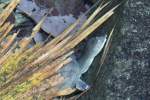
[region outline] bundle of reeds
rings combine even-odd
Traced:
[[[48,100],[54,98],[52,97],[67,95],[75,91],[76,89],[69,87],[71,88],[63,88],[65,89],[60,88],[65,78],[61,76],[58,72],[62,67],[72,61],[70,57],[70,55],[74,53],[74,48],[83,40],[106,21],[114,14],[114,10],[118,7],[118,5],[107,12],[101,17],[96,20],[95,19],[95,18],[102,9],[110,3],[106,3],[104,6],[99,6],[92,14],[84,23],[80,29],[74,34],[69,34],[77,25],[80,21],[80,18],[73,24],[69,27],[62,33],[46,44],[37,44],[30,48],[28,46],[30,43],[32,39],[38,31],[39,31],[42,24],[45,20],[46,16],[44,16],[41,20],[33,29],[30,37],[23,38],[22,40],[18,41],[14,40],[20,32],[20,31],[16,32],[11,35],[8,33],[13,29],[14,25],[14,24],[8,21],[7,19],[15,8],[19,4],[20,0],[12,0],[6,7],[0,15],[0,71],[0,100],[28,100],[36,98],[41,99],[46,99]]]

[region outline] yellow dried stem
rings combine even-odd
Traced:
[[[10,56],[11,56],[12,52],[16,47],[17,46],[17,42],[13,44],[13,45],[10,49],[4,56],[0,57],[0,64],[1,66],[3,62]]]
[[[47,100],[53,100],[54,97],[63,96],[68,95],[76,91],[76,89],[74,88],[67,88],[62,90],[61,91],[59,87],[52,87],[54,88],[50,88],[43,92],[42,96]]]
[[[62,89],[60,88],[60,85],[62,85],[64,81],[64,78],[60,76],[56,75],[56,77],[53,77],[56,78],[56,84],[54,84],[54,86],[52,86],[50,85],[50,86],[44,86],[44,84],[42,84],[42,86],[40,87],[40,89],[39,88],[37,89],[38,93],[35,93],[36,95],[39,95],[46,99],[46,100],[51,100],[53,97],[57,97],[57,96],[65,96],[65,95],[68,95],[74,92],[77,90],[75,88],[65,88],[65,89]],[[52,80],[53,78],[47,81],[45,84],[52,84],[55,83],[55,80]],[[58,79],[61,79],[59,81],[57,81]],[[40,92],[39,90],[41,90]]]
[[[62,63],[60,62],[66,59],[71,55],[75,52],[74,51],[70,51],[70,52],[57,59],[50,63],[51,64],[47,66],[52,66],[53,65],[54,66],[55,64],[55,66],[59,64],[60,63]],[[32,67],[30,66],[31,67],[26,66],[25,72],[24,71],[23,69],[23,73],[28,72],[27,71],[26,69],[30,70],[31,72],[30,68],[31,70],[33,66]],[[49,62],[44,62],[47,63],[46,65],[46,67],[48,63]],[[52,70],[48,70],[50,71],[52,72]],[[20,76],[22,75],[17,75]],[[45,69],[47,70],[49,69]],[[44,64],[43,63],[43,65],[44,65]],[[35,65],[35,67],[36,67],[36,66]],[[44,70],[44,69],[43,68],[43,70]],[[41,72],[41,71],[40,70],[40,72]]]
[[[24,82],[18,85],[14,85],[16,86],[12,89],[10,89],[14,86],[10,85],[12,86],[6,88],[6,89],[1,92],[3,93],[0,93],[0,95],[5,95],[1,97],[4,99],[8,96],[9,96],[13,97],[13,93],[17,93],[15,92],[19,93],[13,98],[19,97],[17,95],[21,94],[31,89],[35,86],[39,86],[41,81],[49,76],[50,76],[54,73],[52,72],[56,72],[65,65],[69,63],[69,61],[70,63],[72,59],[71,58],[67,58],[67,59],[61,62],[57,65],[57,68],[55,64],[51,64],[53,65],[50,67],[54,67],[51,69],[52,71],[51,73],[43,74],[45,73],[41,74],[40,72],[36,73],[35,73]],[[8,92],[9,90],[9,94],[7,95],[4,94]]]
[[[63,46],[69,42],[72,37],[70,36],[68,36],[68,37],[58,44],[53,48],[49,48],[51,49],[42,55],[36,60],[31,64],[32,66],[42,63],[42,62],[47,60],[49,57],[49,55],[54,53],[60,50]]]
[[[38,59],[34,64],[39,63],[40,63],[45,60],[43,59],[49,57],[50,60],[51,58],[51,60],[56,58],[71,50],[72,49],[84,39],[90,34],[97,28],[101,25],[112,16],[114,12],[113,13],[114,9],[118,6],[115,7],[109,11],[99,19],[93,24],[86,29],[81,33],[74,39],[68,42],[66,43],[68,44],[63,44],[65,45],[61,47],[64,47],[60,49],[59,47],[58,51],[56,47],[56,49],[54,49],[54,51],[56,50],[57,52],[52,52],[53,50],[43,55],[39,58]]]
[[[59,71],[62,67],[70,62],[71,62],[72,59],[70,58],[68,58],[64,60],[61,59],[60,61],[56,61],[50,65],[47,66],[41,70],[40,69],[38,73],[34,73],[31,78],[28,79],[33,82],[30,82],[34,85],[36,85],[38,83],[39,85],[39,81],[43,81],[42,80],[47,78],[52,75],[58,72],[58,69]]]
[[[110,33],[107,41],[104,48],[104,51],[100,60],[100,65],[98,70],[96,74],[96,80],[94,81],[97,81],[97,78],[100,72],[101,68],[104,63],[106,57],[110,46],[110,41],[111,43],[112,36],[114,32],[114,30],[115,26],[111,31]]]
[[[46,100],[53,100],[53,98],[57,96],[57,91],[58,93],[59,89],[58,87],[51,87],[53,88],[48,88],[48,89],[42,92],[41,92],[40,96],[41,96]]]
[[[8,73],[10,74],[8,75],[7,76],[8,80],[7,80],[3,86],[4,87],[0,87],[1,90],[5,89],[5,91],[7,87],[9,89],[8,85],[9,86],[11,86],[11,83],[16,81],[13,80],[17,77],[21,78],[19,77],[21,76],[15,76],[17,72],[21,71],[19,70],[23,68],[24,64],[23,65],[19,65],[19,62],[22,62],[23,59],[29,57],[27,56],[31,55],[34,50],[37,50],[35,49],[39,47],[38,45],[36,46],[35,47],[35,48],[32,48],[22,53],[21,53],[17,51],[15,51],[15,55],[14,53],[9,54],[11,55],[7,57],[12,58],[11,60],[15,61],[13,60],[16,59],[17,61],[16,62],[19,60],[18,64],[17,62],[18,66],[19,67],[14,70],[12,65],[12,71]],[[7,64],[8,63],[9,65],[8,61],[10,61],[5,59],[3,62],[5,63],[3,64]],[[14,56],[16,57],[14,58],[13,56]],[[12,64],[14,63],[9,63]],[[16,66],[15,64],[14,66]],[[5,67],[4,69],[6,69]]]
[[[26,50],[30,43],[32,39],[35,35],[38,31],[39,33],[39,31],[47,16],[46,14],[40,21],[33,29],[30,37],[28,37],[24,39],[20,42],[21,50],[20,48],[21,52]]]
[[[68,95],[76,91],[78,89],[73,88],[69,87],[71,88],[67,88],[63,90],[59,90],[56,94],[55,97],[59,96],[63,96]]]
[[[39,32],[40,29],[44,22],[47,17],[47,15],[45,15],[39,22],[33,29],[31,35],[31,37],[34,37],[37,32]]]
[[[33,74],[30,78],[29,77],[30,81],[33,79],[35,79],[35,80],[32,81],[34,83],[32,84],[36,83],[36,81],[40,82],[39,81],[39,79],[37,80],[35,78],[38,78],[43,79],[45,77],[47,77],[56,73],[57,73],[58,70],[66,64],[70,62],[72,60],[69,58],[68,57],[75,52],[72,51],[63,56],[57,59],[48,65],[47,63],[46,67],[39,70],[38,71],[38,72],[33,73]],[[13,80],[15,81],[12,81],[16,83],[13,84],[12,83],[8,85],[11,87],[1,88],[4,89],[3,92],[4,93],[8,90],[9,90],[17,84],[18,84],[23,81],[26,81],[28,77],[28,70],[25,69],[25,72],[24,69],[21,73],[20,71],[17,75],[14,76],[13,74]],[[26,75],[22,76],[24,72],[25,74],[26,72]],[[31,72],[33,71],[29,69],[30,73]],[[27,78],[26,76],[27,74]]]
[[[79,20],[76,21],[76,22],[69,27],[62,33],[51,41],[47,44],[41,48],[36,52],[33,54],[33,58],[34,56],[38,57],[44,53],[45,53],[50,50],[52,49],[60,42],[67,36],[68,36],[71,31],[76,27],[79,22]]]
[[[0,15],[0,26],[4,23],[13,11],[20,2],[20,0],[12,0],[11,2],[4,10]]]
[[[19,31],[13,34],[13,35],[4,46],[1,52],[3,53],[4,51],[8,50],[14,41],[14,40],[19,33]]]
[[[70,44],[68,42],[69,45],[73,45],[74,43],[74,46],[69,49],[72,49],[73,48],[78,44],[90,34],[99,26],[103,23],[110,17],[111,17],[112,13],[113,14],[113,11],[114,9],[111,10],[102,17],[98,20],[100,21],[96,21],[98,22],[90,26],[94,26],[89,28],[91,29],[87,29],[86,31],[83,31],[85,32],[81,34],[83,35],[82,37],[80,33],[79,36],[76,37],[79,37],[74,40],[75,41],[72,40]],[[62,47],[62,46],[58,46],[59,48],[53,49],[51,50],[47,53],[46,53],[43,55],[37,60],[35,60],[37,61],[33,63],[33,65],[37,63],[40,63],[48,57],[48,56],[53,54],[52,50],[53,51],[55,52],[53,53],[57,53],[54,51],[60,50],[60,47]],[[93,18],[93,14],[92,17],[90,18]]]
[[[54,53],[48,56],[52,59],[54,59],[60,56],[61,55],[62,55],[67,52],[71,50],[72,49],[83,40],[89,35],[96,29],[100,26],[106,21],[114,14],[114,10],[118,7],[118,5],[116,6],[105,14],[95,22],[91,25],[78,35],[72,40],[69,42],[67,43],[69,44],[64,45],[64,47],[57,52]]]
[[[27,47],[32,39],[31,37],[27,37],[23,38],[20,42],[19,40],[19,46],[21,51],[23,51],[27,49]]]
[[[48,84],[52,87],[59,85],[63,82],[64,82],[64,78],[65,79],[62,75],[58,73],[59,74],[54,75],[49,78],[45,80],[47,84]],[[42,85],[42,84],[41,83],[41,85]]]
[[[63,39],[64,37],[63,36],[67,36],[62,34],[62,35],[58,36],[59,38],[57,39],[57,36],[56,39],[52,40],[52,42],[51,41],[49,45],[50,47],[54,47],[55,46],[55,49],[52,48],[47,48],[51,50],[48,52],[44,54],[40,57],[34,62],[33,65],[37,64],[37,63],[40,63],[45,60],[49,55],[54,54],[52,53],[52,50],[53,52],[57,52],[57,50],[60,50],[61,47],[63,46],[61,45],[61,47],[60,46],[58,46],[59,48],[56,47],[56,44],[59,41],[59,39],[61,39],[62,38]],[[97,12],[95,12],[95,14],[90,17],[90,21],[87,22],[89,22],[92,21],[92,18],[94,18],[98,12],[99,11],[104,8],[106,5],[108,5],[109,3],[106,4],[104,6],[102,6],[102,8],[98,10],[97,10]],[[75,27],[79,20],[74,25],[72,25],[72,28],[68,28],[69,29],[69,31],[67,29],[68,33],[67,34]],[[105,22],[112,15],[110,14],[110,16],[109,17],[107,17],[108,13],[103,18],[106,17],[106,19],[100,23],[101,23]],[[89,33],[92,33],[92,32],[89,32]],[[66,31],[64,33],[66,33]],[[76,39],[78,41],[78,39]],[[53,46],[52,44],[54,44]],[[76,45],[77,45],[79,42]],[[114,10],[114,9],[112,11]],[[58,41],[56,42],[56,41]],[[62,42],[63,43],[63,41]],[[111,11],[110,11],[111,12]],[[98,26],[99,26],[99,25]],[[95,29],[94,29],[95,30]],[[83,38],[84,39],[84,38]],[[65,44],[64,45],[65,45]]]
[[[93,20],[97,15],[97,14],[101,13],[99,12],[101,11],[109,4],[110,4],[111,1],[108,2],[102,6],[100,5],[92,14],[85,22],[80,29],[80,31],[81,31],[87,27],[91,22],[92,20],[93,22]]]
[[[10,22],[6,22],[1,28],[0,26],[0,32],[2,32],[2,33],[6,31],[6,29],[10,26]]]
[[[37,45],[34,47],[30,49],[27,48],[35,34],[39,31],[42,25],[46,18],[46,16],[44,16],[41,20],[33,29],[30,37],[24,38],[19,44],[20,48],[14,52],[12,52],[16,47],[17,44],[13,44],[14,40],[16,37],[18,33],[13,34],[1,51],[0,65],[4,66],[0,69],[0,77],[6,76],[7,80],[6,81],[0,80],[1,84],[2,83],[0,87],[1,91],[0,90],[0,95],[3,100],[14,99],[23,99],[28,96],[31,100],[33,95],[38,95],[38,94],[46,99],[52,99],[52,97],[58,96],[67,95],[75,91],[77,89],[68,88],[61,90],[59,86],[64,81],[64,77],[62,77],[59,73],[59,77],[57,74],[60,69],[65,65],[72,61],[72,60],[69,56],[74,53],[72,50],[83,40],[106,21],[114,14],[114,10],[120,5],[115,6],[114,8],[110,10],[106,13],[100,18],[94,22],[94,18],[98,15],[98,13],[104,9],[111,2],[109,2],[101,6],[99,6],[94,12],[84,23],[80,29],[76,32],[75,33],[77,34],[70,34],[75,28],[79,23],[81,19],[80,18],[60,35],[45,45],[42,44],[38,46]],[[12,1],[0,15],[0,32],[2,32],[1,36],[0,37],[0,43],[2,42],[13,27],[14,25],[9,22],[4,23],[19,2],[21,1],[19,0],[12,0]],[[34,91],[35,87],[37,91],[35,93]],[[59,82],[56,82],[58,78]],[[13,47],[9,46],[13,45]]]
[[[14,26],[14,24],[10,24],[5,32],[4,32],[0,38],[0,44],[2,41],[13,28]]]
[[[57,44],[61,41],[67,36],[68,36],[71,31],[79,24],[80,20],[79,18],[77,21],[70,26],[63,32],[58,36],[51,41],[51,42],[46,45],[46,47],[53,47],[57,45],[55,44]]]
[[[64,77],[63,77],[59,74],[55,74],[57,75],[53,75],[53,76],[49,78],[44,80],[45,81],[42,81],[38,87],[34,87],[30,90],[27,91],[27,92],[20,95],[18,95],[17,99],[22,100],[24,98],[28,97],[32,97],[34,95],[43,95],[44,94],[46,90],[51,88],[51,89],[57,86],[62,84],[64,81]],[[59,90],[54,91],[56,92]]]

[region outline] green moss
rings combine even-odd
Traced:
[[[13,77],[14,73],[18,71],[19,69],[23,67],[30,62],[34,61],[32,60],[34,59],[30,59],[28,58],[32,57],[33,51],[35,49],[30,50],[30,49],[25,52],[23,53],[18,52],[14,53],[13,53],[9,56],[1,66],[3,67],[0,69],[0,86],[1,86],[6,83],[6,82],[11,80]],[[41,45],[38,44],[33,47],[35,48],[39,48]],[[35,59],[34,56],[33,58]]]
[[[2,65],[2,67],[0,71],[0,83],[4,81],[5,83],[5,81],[3,80],[4,76],[7,81],[7,78],[13,74],[18,68],[19,67],[21,66],[18,66],[21,61],[22,61],[23,57],[21,55],[19,58],[18,54],[13,54],[11,55],[7,58],[7,59]]]

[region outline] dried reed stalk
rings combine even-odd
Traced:
[[[70,34],[76,27],[79,23],[81,19],[80,18],[57,37],[52,40],[46,44],[37,44],[33,47],[31,48],[27,48],[30,43],[32,39],[40,29],[47,16],[44,16],[41,20],[33,29],[30,37],[23,38],[21,41],[15,41],[15,39],[19,33],[19,31],[13,34],[14,35],[9,35],[9,33],[15,25],[11,23],[7,21],[6,21],[18,4],[19,4],[20,0],[12,0],[5,9],[0,15],[0,46],[1,44],[0,52],[0,99],[5,100],[21,100],[26,98],[31,99],[35,98],[34,97],[34,96],[38,96],[39,98],[48,99],[48,100],[54,97],[58,96],[67,95],[75,91],[77,89],[70,88],[72,87],[62,90],[58,87],[63,83],[65,78],[61,76],[58,72],[64,65],[68,64],[71,60],[70,55],[74,53],[73,50],[77,45],[90,35],[94,31],[110,18],[114,13],[114,11],[119,5],[116,6],[107,12],[101,17],[99,19],[95,20],[95,18],[110,2],[107,3],[102,6],[99,6],[93,13],[84,23],[80,29],[72,35]],[[7,39],[7,43],[3,44],[3,40],[4,40]]]

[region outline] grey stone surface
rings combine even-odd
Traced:
[[[104,65],[103,66],[98,78],[91,90],[80,98],[78,99],[81,100],[150,100],[150,0],[129,0],[120,8],[123,10],[120,10],[120,15],[116,16],[119,21],[114,35],[113,38],[112,44]],[[88,82],[92,84],[94,81],[95,77],[95,73],[96,73],[99,66],[100,65],[97,65],[99,61],[99,57],[95,60],[95,64],[92,65],[91,68],[87,74],[85,75]]]
[[[45,14],[49,14],[48,15],[41,28],[46,32],[50,34],[55,37],[56,36],[57,36],[61,33],[68,27],[76,21],[78,17],[83,15],[84,11],[85,13],[87,9],[88,10],[84,4],[82,0],[21,0],[21,1],[18,7],[18,11],[22,12],[20,13],[25,13],[27,15],[37,23],[40,21]],[[79,28],[83,22],[87,19],[85,15],[82,19],[82,20],[78,26]]]

